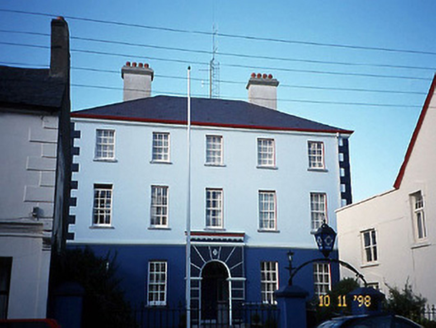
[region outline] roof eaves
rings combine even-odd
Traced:
[[[339,129],[319,129],[282,127],[241,124],[221,123],[192,121],[191,124],[197,126],[204,126],[221,127],[228,128],[251,129],[265,130],[278,131],[295,131],[302,132],[325,133],[332,133],[351,134],[355,131]],[[136,122],[158,123],[167,124],[187,125],[186,120],[167,120],[161,119],[143,118],[124,116],[78,113],[71,113],[71,117],[107,120],[127,121]]]
[[[428,93],[422,110],[408,147],[405,157],[396,179],[394,183],[394,188],[399,189],[401,185],[402,180],[404,176],[406,168],[412,153],[415,144],[420,131],[427,112],[433,95],[435,91],[436,85],[436,74],[435,74],[430,88]]]

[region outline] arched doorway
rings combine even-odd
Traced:
[[[229,276],[227,268],[223,263],[216,261],[211,261],[205,265],[202,271],[201,294],[201,317],[203,322],[215,322],[221,324],[226,324],[229,320]]]

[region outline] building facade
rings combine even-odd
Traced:
[[[433,204],[436,200],[436,174],[432,163],[436,156],[436,151],[434,145],[436,138],[434,127],[436,123],[436,101],[435,92],[436,80],[434,79],[412,137],[403,163],[392,190],[352,205],[347,206],[337,211],[338,225],[338,241],[340,258],[350,263],[363,274],[368,282],[385,293],[389,291],[388,286],[401,289],[407,284],[411,285],[414,292],[423,296],[432,304],[436,304],[436,288],[434,282],[436,247],[436,213]],[[344,270],[340,275],[347,276],[351,274]]]
[[[190,245],[191,307],[203,309],[203,319],[215,320],[216,313],[207,309],[225,308],[231,317],[233,308],[243,303],[275,303],[274,291],[289,281],[287,252],[292,249],[296,255],[294,265],[319,256],[312,233],[325,221],[336,227],[335,209],[351,202],[348,150],[349,131],[325,125],[276,111],[275,89],[279,82],[271,76],[253,74],[248,83],[250,102],[213,99],[191,98],[191,114],[190,136],[188,144],[187,119],[188,98],[184,97],[150,96],[151,82],[155,73],[147,66],[127,63],[122,70],[125,86],[124,102],[71,113],[76,134],[80,134],[73,145],[81,151],[74,161],[79,167],[72,179],[78,181],[78,189],[72,193],[78,204],[69,211],[74,223],[69,226],[71,238],[68,242],[71,247],[89,246],[98,254],[116,253],[126,295],[134,305],[174,307],[185,304],[185,284],[188,235]],[[338,267],[320,263],[301,271],[294,281],[313,294],[324,293],[338,277]],[[262,106],[255,103],[256,99],[262,99]]]
[[[61,18],[52,20],[51,60],[49,69],[30,69],[0,66],[0,146],[2,157],[0,168],[0,266],[0,319],[29,318],[46,318],[51,253],[65,246],[67,227],[65,219],[69,212],[70,176],[71,167],[70,135],[69,56],[69,39],[67,22]]]

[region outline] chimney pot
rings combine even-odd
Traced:
[[[149,68],[149,64],[147,63],[145,63],[144,66],[145,68]]]
[[[129,61],[127,61],[126,64],[126,66],[131,66],[131,62]]]
[[[270,73],[268,76],[269,79],[272,79],[273,77],[272,73],[271,75]]]
[[[255,78],[256,77],[256,73],[253,72],[251,75],[251,78]]]
[[[263,77],[265,80],[267,78],[267,74],[263,74],[262,78]]]
[[[143,66],[143,63],[139,63],[138,66],[140,68],[144,67]]]
[[[133,67],[137,67],[137,63],[135,62],[133,62],[132,65]]]
[[[257,78],[261,78],[261,73],[258,73],[257,76]]]

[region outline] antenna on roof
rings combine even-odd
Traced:
[[[212,45],[212,58],[210,61],[209,74],[210,72],[209,81],[209,97],[212,98],[219,98],[220,96],[219,76],[220,66],[218,61],[216,61],[217,48],[216,41],[217,29],[215,23],[213,24]]]

